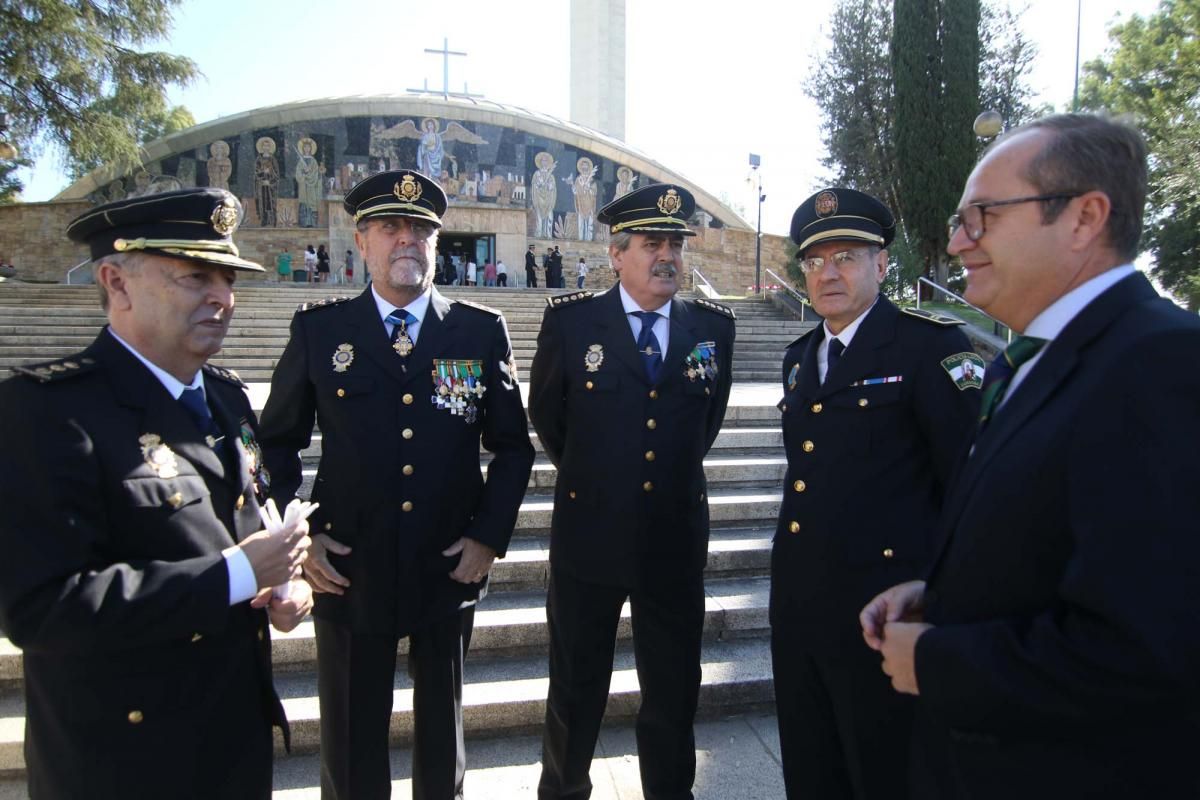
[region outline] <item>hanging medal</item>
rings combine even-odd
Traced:
[[[395,351],[399,355],[406,358],[412,351],[414,347],[413,341],[409,335],[406,321],[401,321],[398,326],[398,333],[392,346]]]

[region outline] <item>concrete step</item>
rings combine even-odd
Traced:
[[[472,648],[476,651],[535,649],[545,644],[544,596],[549,576],[549,542],[547,536],[514,539],[506,556],[496,562],[491,573],[490,592],[478,611]],[[772,527],[713,529],[705,573],[713,613],[731,609],[739,602],[746,606],[737,610],[739,630],[753,631],[766,624],[760,617],[765,608],[767,589],[764,576],[769,569]],[[307,620],[287,635],[274,632],[273,662],[278,670],[295,670],[315,661],[315,644],[311,622]],[[20,648],[0,635],[0,687],[18,686],[22,680],[22,654]],[[728,627],[734,621],[724,620],[720,623]],[[626,623],[622,635],[629,635]],[[408,652],[402,642],[401,653]]]
[[[537,730],[544,717],[547,685],[545,648],[547,641],[543,592],[507,592],[488,597],[478,610],[463,692],[464,726],[470,736]],[[701,702],[707,713],[734,713],[765,705],[772,700],[767,613],[769,586],[765,577],[710,581],[706,586],[705,637]],[[287,635],[275,634],[275,681],[292,728],[293,751],[313,752],[319,745],[319,710],[316,694],[315,641],[310,620]],[[640,700],[630,643],[632,632],[627,604],[618,627],[619,651],[616,658],[608,708],[608,719],[630,719]],[[0,694],[0,772],[9,774],[23,770],[24,698],[18,684],[10,684]],[[407,642],[402,642],[393,699],[392,744],[410,744],[412,729],[412,689],[403,662]]]

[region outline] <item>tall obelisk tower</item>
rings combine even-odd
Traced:
[[[571,0],[570,26],[571,30],[571,120],[622,140],[625,134],[625,0]]]

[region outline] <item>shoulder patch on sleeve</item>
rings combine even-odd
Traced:
[[[11,367],[12,372],[43,383],[62,380],[88,372],[96,368],[97,364],[94,359],[78,355],[43,363],[17,366]]]
[[[353,299],[352,297],[333,297],[305,303],[299,306],[297,312],[306,312],[343,303]]]
[[[730,307],[702,298],[697,298],[694,302],[700,307],[727,317],[731,319],[736,319],[736,315]]]
[[[225,368],[206,363],[203,367],[204,374],[229,382],[240,388],[246,388],[246,385],[235,371]]]
[[[982,358],[974,352],[962,352],[944,358],[940,363],[942,367],[953,381],[960,391],[973,388],[981,389],[986,366]]]
[[[580,291],[573,293],[547,297],[547,303],[550,308],[558,308],[595,297],[593,292],[587,291]]]
[[[468,300],[462,299],[455,299],[452,302],[487,313],[494,316],[501,316],[502,312],[494,308]]]
[[[951,316],[939,314],[922,309],[914,308],[901,308],[902,313],[940,326],[947,327],[967,324],[962,320]]]

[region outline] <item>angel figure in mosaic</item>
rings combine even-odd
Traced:
[[[474,145],[487,144],[486,140],[456,122],[448,121],[444,129],[439,129],[438,119],[430,118],[423,118],[419,130],[413,120],[406,120],[379,132],[373,132],[373,139],[385,141],[402,139],[406,138],[419,140],[417,170],[437,180],[441,176],[443,163],[447,156],[445,150],[446,142],[461,142]]]

